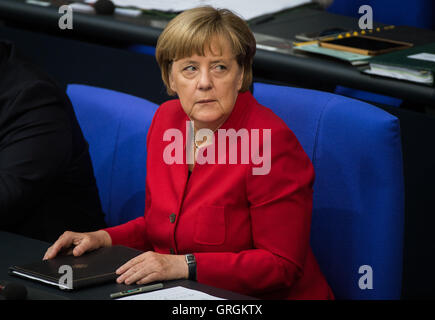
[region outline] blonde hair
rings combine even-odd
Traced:
[[[226,9],[217,9],[207,6],[184,11],[171,20],[161,34],[158,40],[156,50],[156,58],[161,70],[162,78],[169,95],[176,94],[170,89],[169,80],[170,69],[173,61],[197,54],[203,56],[206,48],[211,49],[211,42],[216,39],[227,39],[232,47],[232,50],[240,67],[244,70],[241,92],[247,91],[252,82],[252,64],[256,49],[256,44],[255,39],[248,25],[243,19]]]

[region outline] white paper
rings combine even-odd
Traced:
[[[22,277],[34,280],[48,284],[53,285],[62,289],[72,289],[67,286],[60,283],[58,283],[40,278],[36,277],[23,273],[13,270],[12,273]]]
[[[143,11],[135,9],[119,8],[115,8],[115,14],[123,15],[128,16],[136,17],[141,15]]]
[[[81,3],[73,3],[69,5],[72,8],[73,12],[90,13],[95,13],[95,9],[92,6]]]
[[[208,5],[217,8],[223,8],[231,10],[246,20],[252,19],[259,16],[276,12],[282,10],[313,2],[310,0],[231,0],[151,0],[112,0],[116,7],[132,7],[147,10],[154,10],[179,12],[196,7]],[[92,3],[97,0],[88,0],[85,2]]]
[[[417,54],[416,54],[408,56],[408,58],[416,59],[421,60],[435,62],[435,54],[431,53],[419,53]]]
[[[364,70],[364,73],[372,74],[382,76],[403,80],[406,80],[414,82],[428,84],[432,84],[434,79],[432,73],[425,71],[421,71],[415,70],[396,67],[383,66],[383,65],[370,64],[370,69]]]
[[[166,289],[162,289],[150,292],[132,295],[117,299],[118,300],[225,300],[225,299],[217,297],[204,293],[200,291],[190,289],[179,286]]]
[[[46,7],[50,6],[50,2],[34,0],[26,0],[27,5],[28,4],[37,5],[41,6]]]

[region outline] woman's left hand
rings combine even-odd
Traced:
[[[116,274],[120,276],[115,280],[119,283],[132,284],[144,284],[156,281],[179,279],[188,279],[188,267],[184,255],[180,255],[160,254],[152,251],[148,251],[130,260],[116,270]]]

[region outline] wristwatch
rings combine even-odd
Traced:
[[[195,256],[192,254],[186,254],[185,256],[188,267],[188,274],[189,272],[188,279],[191,280],[196,281],[196,270],[197,268]]]

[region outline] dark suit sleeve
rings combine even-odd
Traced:
[[[38,203],[50,184],[55,182],[55,178],[64,170],[71,156],[72,139],[71,126],[65,106],[65,101],[59,89],[46,81],[33,81],[23,85],[20,89],[9,96],[2,107],[0,145],[0,227],[16,223],[32,214],[32,207]],[[12,214],[17,211],[27,213],[23,215]]]

